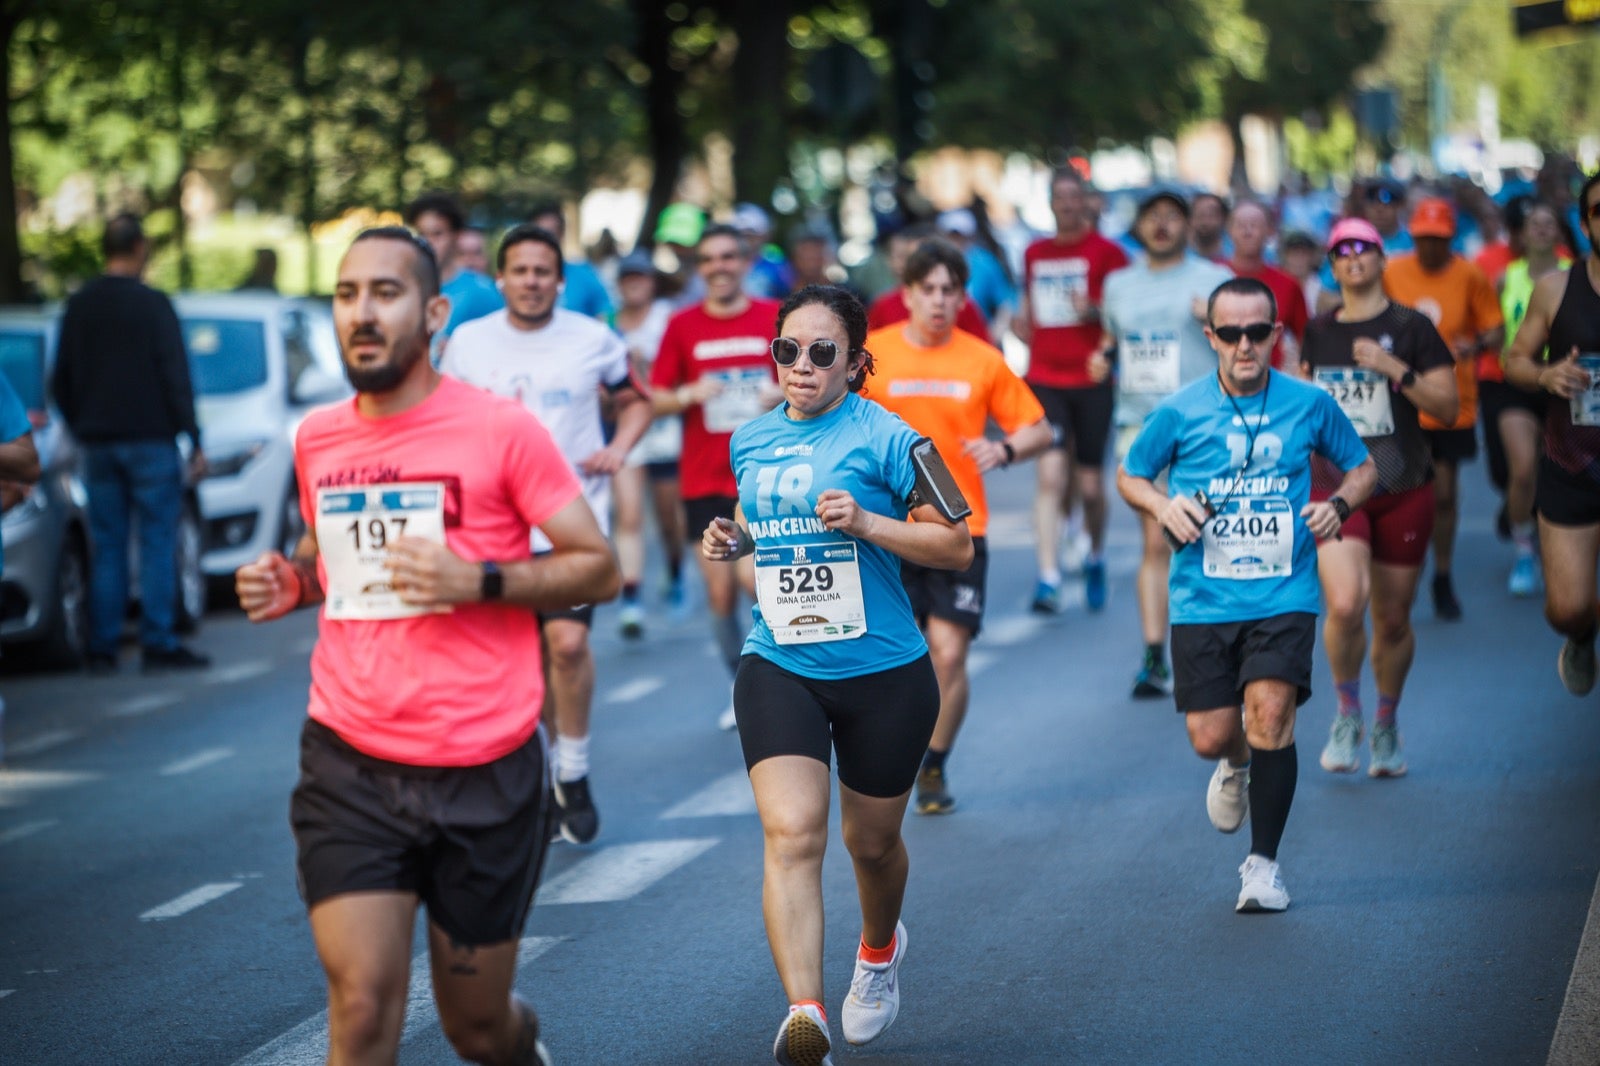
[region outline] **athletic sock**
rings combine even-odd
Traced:
[[[1377,707],[1375,715],[1375,724],[1381,726],[1395,726],[1397,707],[1400,696],[1386,696],[1380,693],[1378,699]]]
[[[1336,684],[1338,715],[1346,717],[1353,717],[1358,719],[1362,717],[1362,711],[1360,695],[1360,678]]]
[[[564,783],[579,780],[588,776],[590,767],[589,756],[590,736],[574,737],[557,734],[556,746],[557,780]]]
[[[1298,765],[1296,747],[1291,743],[1287,748],[1276,750],[1251,749],[1252,756],[1249,797],[1252,845],[1251,852],[1274,861],[1296,790]]]
[[[713,627],[719,651],[730,674],[736,673],[745,637],[745,634],[736,613],[725,617],[713,617]]]
[[[1530,556],[1534,554],[1534,532],[1535,528],[1532,523],[1515,524],[1511,528],[1513,542],[1519,556]]]
[[[621,594],[621,599],[624,604],[632,604],[637,602],[640,587],[638,581],[623,583]]]
[[[667,561],[668,575],[671,583],[676,584],[680,582],[682,578],[682,556],[669,558]]]
[[[1054,586],[1060,586],[1062,575],[1059,569],[1050,569],[1052,570],[1041,571],[1038,577],[1039,582]]]
[[[897,936],[892,935],[889,944],[882,948],[873,948],[867,945],[864,935],[861,940],[858,955],[861,961],[874,965],[882,965],[892,961],[895,953]]]
[[[948,751],[940,751],[930,748],[926,751],[921,767],[923,771],[936,770],[942,772],[949,753]]]
[[[1164,644],[1158,643],[1146,645],[1146,659],[1154,666],[1161,666],[1165,664],[1165,649]]]

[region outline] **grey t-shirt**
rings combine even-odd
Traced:
[[[1118,426],[1138,426],[1162,400],[1216,368],[1217,360],[1203,332],[1203,322],[1194,316],[1194,300],[1205,301],[1218,285],[1234,276],[1229,269],[1191,254],[1176,266],[1153,272],[1144,261],[1112,273],[1106,280],[1101,311],[1103,323],[1117,341],[1117,395],[1115,420]]]

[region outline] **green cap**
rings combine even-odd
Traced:
[[[699,207],[684,201],[667,205],[660,214],[654,236],[657,242],[691,246],[697,243],[705,227],[705,214]]]

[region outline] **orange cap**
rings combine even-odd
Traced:
[[[1432,237],[1450,239],[1456,235],[1456,216],[1454,210],[1448,201],[1440,198],[1428,198],[1418,203],[1411,217],[1408,229],[1412,237]]]

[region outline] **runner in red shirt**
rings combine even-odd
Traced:
[[[1245,201],[1234,207],[1227,229],[1234,248],[1233,260],[1225,264],[1238,276],[1257,279],[1266,284],[1274,296],[1283,330],[1272,352],[1272,367],[1282,370],[1297,370],[1300,360],[1300,350],[1309,316],[1302,286],[1295,277],[1266,263],[1263,253],[1274,229],[1272,215],[1264,205],[1255,201]]]
[[[1087,183],[1073,170],[1060,170],[1052,181],[1051,203],[1058,234],[1031,244],[1024,255],[1024,287],[1012,330],[1031,348],[1027,381],[1044,408],[1054,434],[1054,446],[1038,459],[1034,519],[1038,576],[1031,608],[1042,614],[1059,610],[1059,545],[1063,515],[1069,514],[1074,487],[1082,501],[1084,521],[1090,540],[1090,554],[1085,563],[1086,598],[1092,610],[1101,607],[1105,600],[1104,539],[1106,514],[1104,464],[1114,405],[1113,385],[1092,380],[1086,367],[1101,339],[1099,308],[1105,276],[1129,263],[1122,249],[1095,231],[1087,199]]]
[[[714,517],[731,518],[737,501],[737,485],[730,465],[729,444],[733,430],[781,401],[769,349],[779,305],[776,301],[749,297],[743,287],[753,257],[742,233],[727,225],[708,226],[697,244],[697,269],[706,289],[706,300],[679,313],[669,322],[651,372],[652,400],[656,416],[683,415],[680,483],[688,529],[696,542]],[[736,569],[709,562],[697,553],[717,643],[731,677],[736,671],[747,628],[738,612],[739,575]],[[731,703],[718,722],[725,729],[736,728]]]

